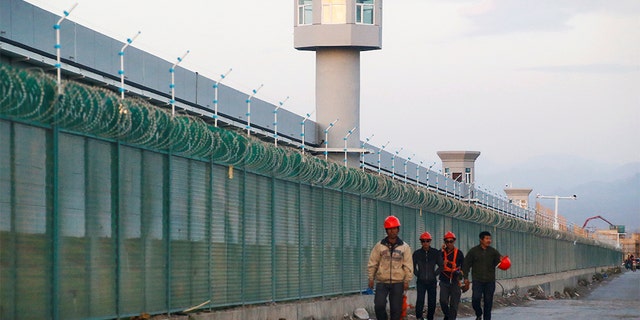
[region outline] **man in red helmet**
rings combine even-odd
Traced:
[[[444,247],[442,250],[443,264],[443,268],[440,274],[440,304],[445,320],[455,320],[457,317],[458,306],[461,298],[462,290],[460,286],[460,280],[462,279],[461,268],[465,259],[464,254],[454,245],[456,238],[454,232],[448,231],[444,236]]]
[[[390,315],[390,320],[401,320],[403,294],[408,288],[413,275],[413,267],[410,246],[398,237],[400,222],[398,218],[392,215],[386,218],[384,222],[384,226],[387,236],[375,245],[371,252],[368,264],[368,284],[369,288],[373,289],[375,280],[376,284],[375,288],[374,307],[377,320],[387,320],[386,305],[387,295],[389,299]]]
[[[476,320],[490,320],[494,294],[495,290],[495,267],[499,264],[503,257],[495,248],[491,247],[491,234],[487,231],[483,231],[479,234],[480,244],[470,249],[468,252],[462,269],[463,271],[465,286],[469,286],[469,273],[470,269],[473,280],[472,293],[472,305],[476,315]],[[484,299],[484,311],[481,307],[481,300]]]
[[[433,320],[436,307],[436,295],[437,277],[440,273],[443,264],[442,253],[437,249],[431,247],[432,236],[429,232],[425,232],[420,235],[420,240],[422,247],[414,252],[412,256],[413,262],[414,274],[417,278],[416,284],[417,298],[415,306],[416,316],[417,320],[423,320],[424,303],[425,299],[425,292],[427,295],[427,320]]]

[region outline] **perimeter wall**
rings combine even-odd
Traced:
[[[366,173],[285,148],[280,148],[232,131],[214,127],[198,118],[168,113],[141,100],[121,99],[110,91],[65,81],[63,95],[57,97],[55,81],[43,72],[22,70],[0,63],[0,319],[58,319],[109,318],[176,311],[208,301],[204,309],[360,293],[366,286],[366,264],[371,246],[385,236],[381,221],[391,213],[401,218],[401,238],[416,249],[420,232],[427,230],[438,240],[449,229],[458,235],[457,246],[465,251],[477,244],[478,232],[488,229],[493,235],[495,248],[511,257],[513,268],[499,274],[502,280],[617,264],[621,252],[575,235],[542,227],[531,221],[497,213],[374,173]]]

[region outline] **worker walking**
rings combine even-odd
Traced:
[[[449,231],[444,236],[444,247],[442,251],[443,263],[443,268],[440,274],[440,304],[445,320],[455,320],[457,317],[458,306],[461,298],[462,288],[460,287],[461,273],[461,268],[465,260],[464,254],[454,245],[456,238],[455,234]]]
[[[429,232],[425,232],[420,235],[421,248],[415,251],[412,256],[413,260],[413,265],[414,275],[417,277],[416,284],[417,297],[415,305],[416,317],[419,320],[424,320],[422,316],[424,311],[425,293],[427,298],[427,311],[426,320],[433,320],[436,307],[436,296],[437,276],[440,274],[443,263],[443,259],[441,251],[431,247],[432,236]]]
[[[400,222],[398,218],[392,215],[384,219],[384,226],[387,236],[379,242],[375,244],[371,252],[368,264],[368,284],[369,288],[373,289],[375,280],[375,285],[374,308],[377,320],[387,320],[386,305],[388,296],[389,301],[390,317],[391,320],[400,320],[401,318],[403,297],[404,291],[408,289],[411,280],[413,276],[413,267],[410,246],[398,237],[400,226]]]
[[[476,320],[490,320],[494,294],[496,277],[495,272],[496,266],[501,265],[500,268],[504,270],[508,269],[510,265],[508,258],[503,262],[503,258],[501,254],[491,246],[492,241],[491,234],[487,231],[483,231],[479,234],[480,244],[474,247],[469,250],[465,259],[462,270],[463,272],[465,285],[469,286],[469,272],[471,268],[471,277],[473,281],[472,290],[472,305],[476,315]],[[482,298],[484,301],[484,309],[480,307]]]

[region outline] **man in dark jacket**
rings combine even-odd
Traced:
[[[491,320],[491,313],[495,288],[496,277],[495,272],[496,267],[503,258],[499,252],[491,246],[491,234],[487,231],[483,231],[479,234],[480,244],[470,249],[465,258],[462,270],[463,272],[465,285],[469,286],[469,274],[470,270],[473,281],[472,292],[472,305],[476,315],[476,320]],[[481,300],[484,300],[484,311],[481,305]]]
[[[417,299],[415,304],[416,318],[419,320],[423,320],[424,303],[425,299],[425,292],[427,295],[427,320],[433,320],[436,307],[436,293],[437,277],[440,273],[443,261],[441,251],[431,247],[432,237],[429,232],[425,232],[420,235],[420,240],[422,247],[414,252],[412,256],[414,273],[417,279],[416,283],[417,295]]]

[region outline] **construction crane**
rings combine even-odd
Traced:
[[[582,229],[585,229],[586,225],[587,227],[588,222],[594,219],[600,219],[608,223],[612,229],[618,228],[617,227],[603,217],[599,215],[596,216],[591,217],[587,219],[586,219],[582,227]]]

